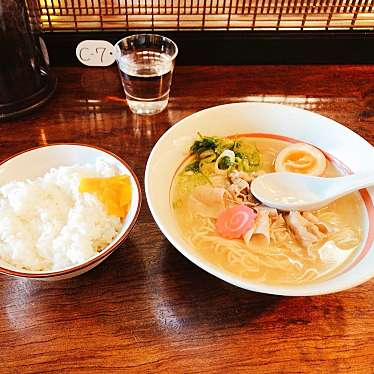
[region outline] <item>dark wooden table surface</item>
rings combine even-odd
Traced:
[[[86,274],[70,280],[48,283],[0,276],[0,373],[132,372],[170,373],[374,373],[374,280],[350,290],[336,294],[312,297],[282,297],[249,292],[230,285],[206,273],[191,263],[169,244],[154,222],[144,199],[142,210],[137,224],[124,245],[100,266]],[[101,146],[125,158],[135,170],[142,184],[146,160],[153,146],[162,133],[179,120],[201,109],[220,104],[239,101],[284,103],[315,111],[343,123],[374,144],[374,66],[289,66],[189,67],[177,67],[170,102],[166,111],[154,117],[138,117],[130,113],[124,100],[116,70],[89,68],[55,68],[59,80],[58,89],[52,100],[37,112],[19,120],[0,124],[0,160],[29,147],[57,142],[81,142]]]

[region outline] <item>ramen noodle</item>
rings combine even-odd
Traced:
[[[263,205],[250,194],[250,182],[261,174],[275,171],[277,155],[281,154],[285,166],[291,165],[294,172],[313,173],[327,177],[335,177],[343,174],[342,170],[315,148],[308,154],[310,146],[303,145],[298,148],[283,140],[247,136],[219,138],[199,135],[199,139],[192,144],[190,154],[179,168],[173,181],[171,192],[171,202],[177,222],[183,237],[197,253],[201,257],[209,261],[225,271],[250,280],[272,284],[300,284],[324,279],[338,272],[355,253],[362,241],[363,207],[358,193],[353,193],[337,200],[321,209],[310,212],[281,212]]]

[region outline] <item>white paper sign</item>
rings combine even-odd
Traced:
[[[113,45],[107,41],[101,40],[85,40],[78,44],[76,51],[76,55],[79,61],[83,64],[87,66],[94,66],[98,67],[102,66],[103,67],[111,65],[115,60],[115,50]]]

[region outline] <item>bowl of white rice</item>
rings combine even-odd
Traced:
[[[34,148],[15,155],[0,163],[0,273],[15,276],[44,280],[57,280],[69,278],[85,273],[102,262],[122,244],[135,224],[141,205],[141,191],[138,179],[127,163],[112,153],[94,146],[75,144],[57,144]],[[131,188],[131,201],[128,205],[128,211],[124,218],[109,214],[101,200],[92,193],[78,191],[81,178],[110,178],[118,175],[127,175]]]

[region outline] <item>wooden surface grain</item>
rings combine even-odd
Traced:
[[[108,373],[112,372],[155,373],[374,373],[374,280],[347,291],[330,295],[311,297],[282,297],[249,292],[230,285],[206,273],[184,258],[163,236],[154,222],[144,199],[138,223],[122,247],[100,266],[86,274],[70,280],[49,283],[0,276],[0,372],[9,373]],[[242,101],[282,103],[308,109],[339,121],[374,144],[374,66],[250,66],[192,67],[184,66],[176,69],[170,102],[166,111],[154,117],[138,117],[130,113],[125,103],[116,70],[89,68],[55,68],[59,80],[57,92],[49,103],[37,112],[22,119],[0,124],[0,160],[29,147],[57,142],[81,142],[101,146],[123,157],[134,169],[142,184],[146,160],[153,146],[162,133],[179,120],[201,109],[220,104]]]

